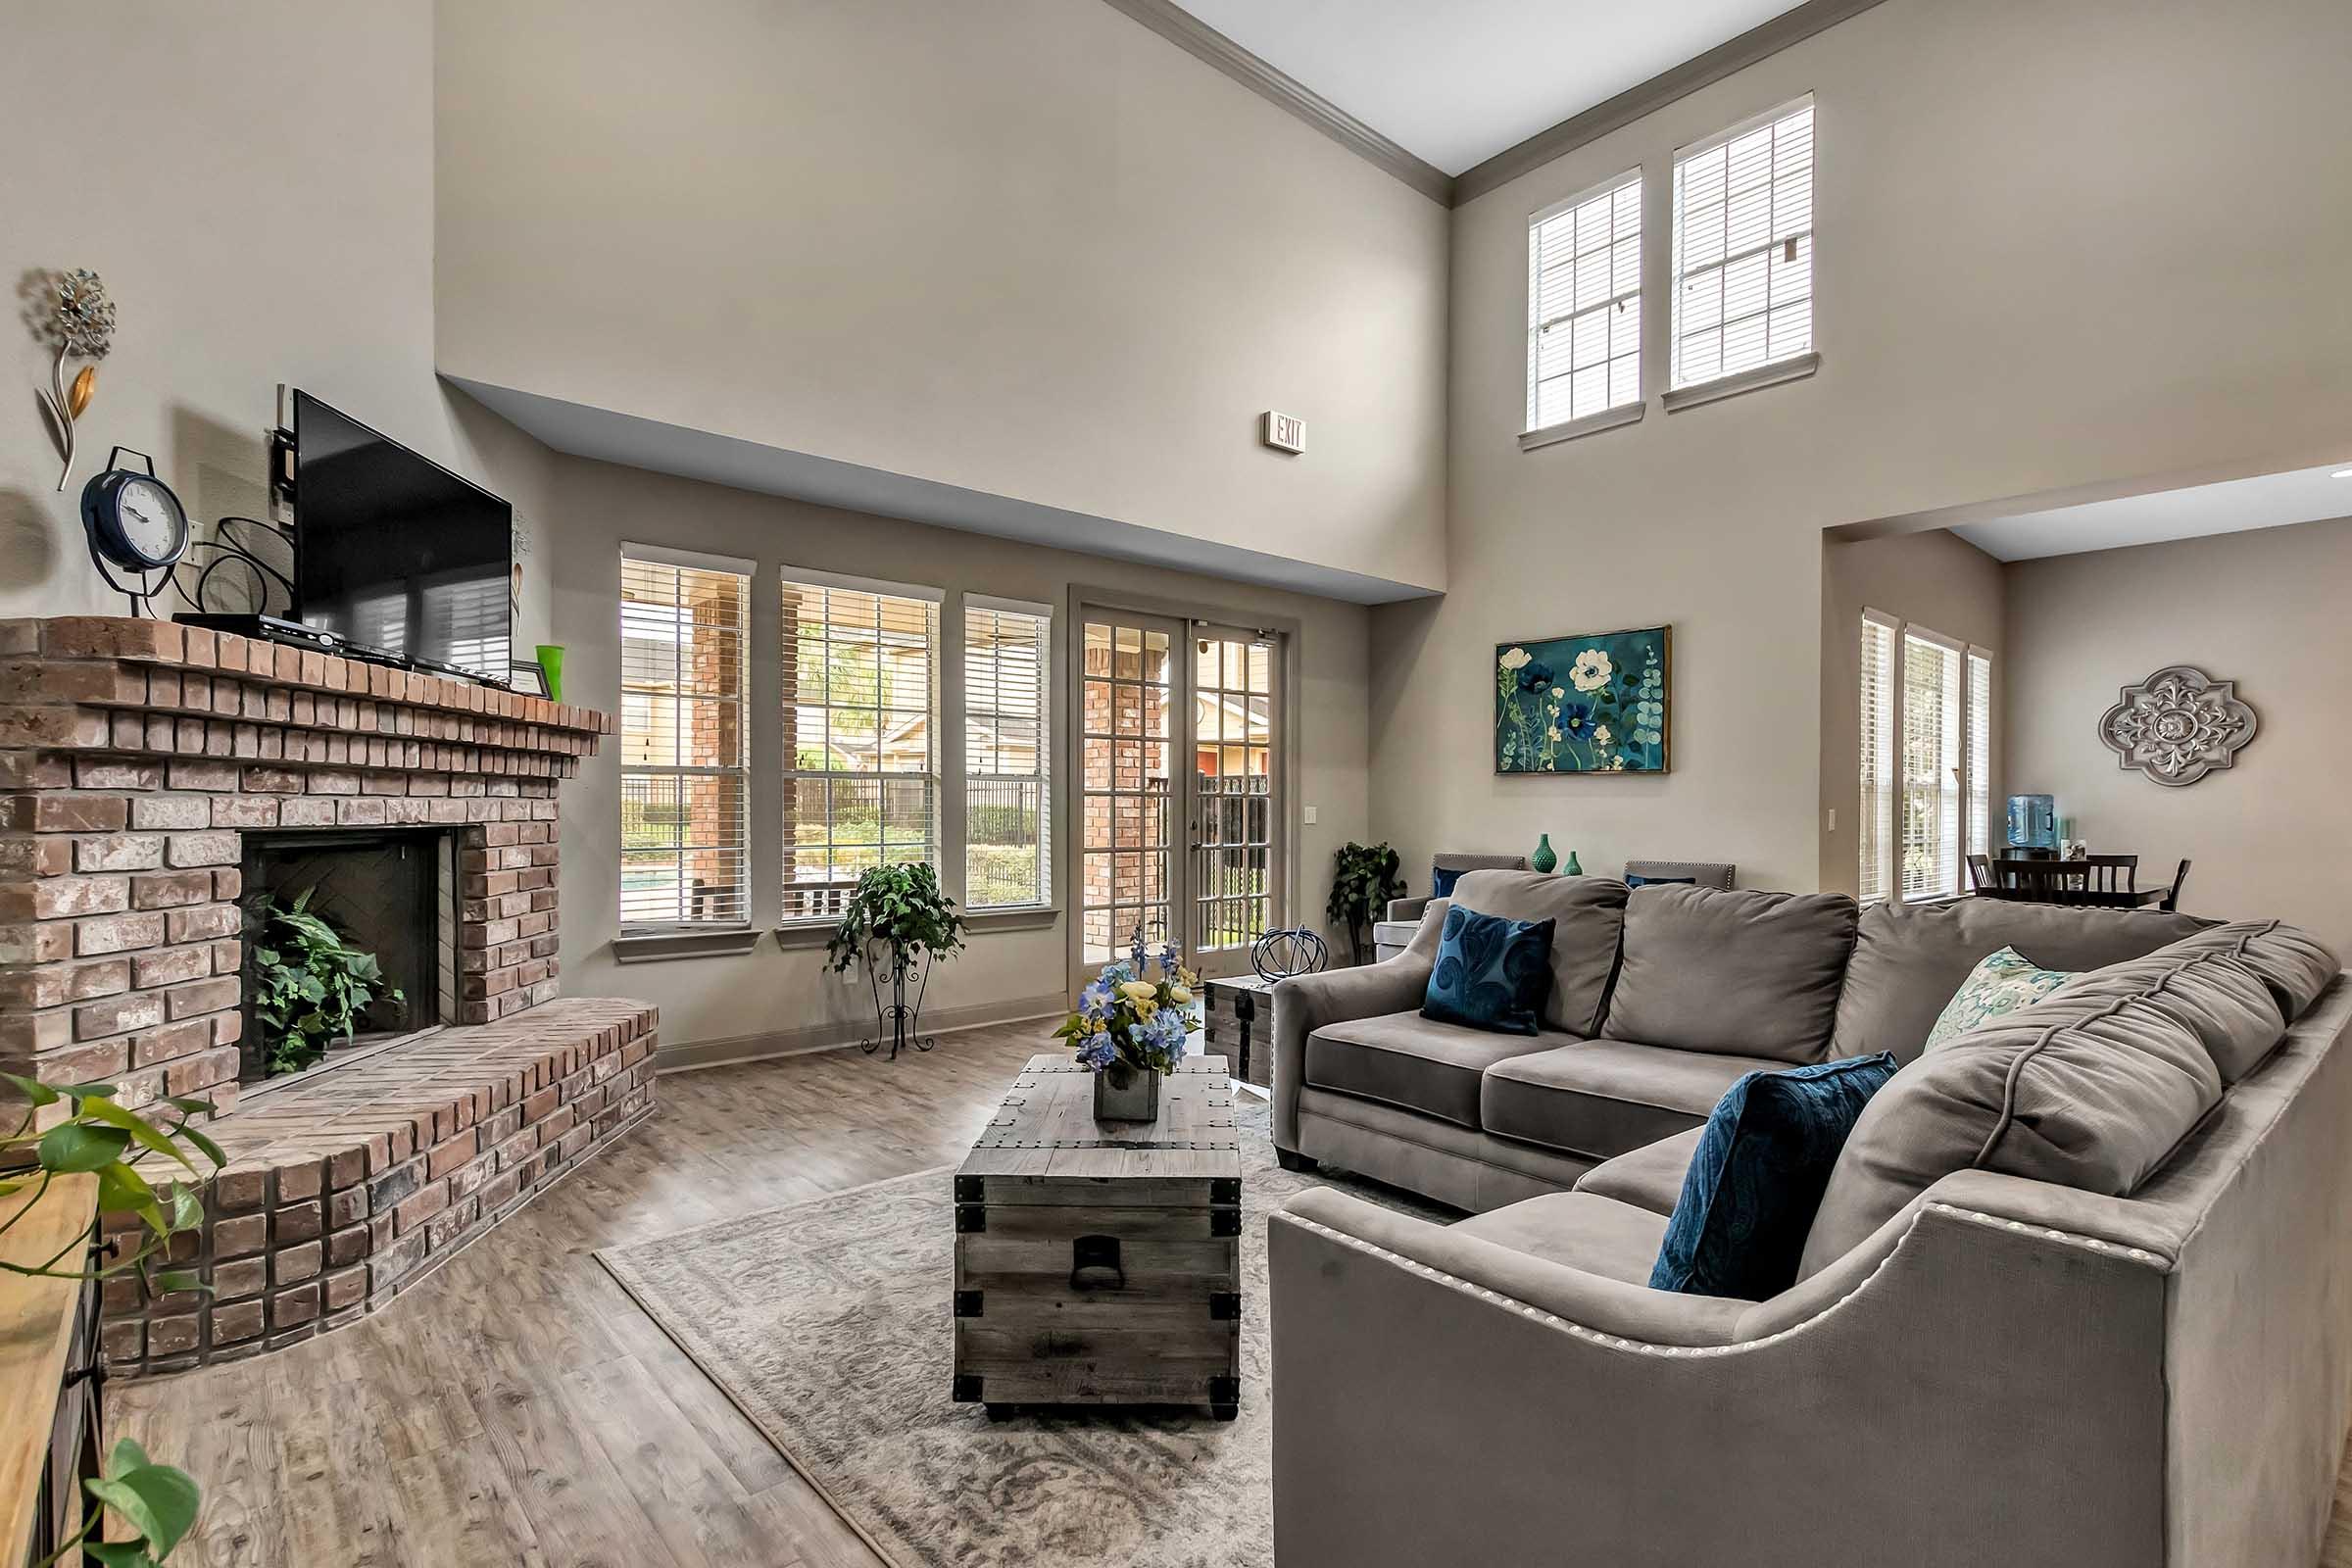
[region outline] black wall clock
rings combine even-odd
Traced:
[[[82,491],[80,510],[92,562],[109,586],[129,598],[135,615],[164,584],[147,585],[146,574],[158,570],[168,574],[188,552],[189,528],[184,509],[172,491],[157,477],[151,457],[117,446],[106,469],[92,476]],[[116,567],[135,576],[137,587],[127,586],[114,574]],[[145,463],[145,471],[121,466],[125,455]]]

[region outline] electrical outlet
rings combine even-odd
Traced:
[[[1308,825],[1315,825],[1318,820],[1318,810],[1316,807],[1309,805],[1303,808],[1303,824]]]

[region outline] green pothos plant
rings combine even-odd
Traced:
[[[375,955],[351,947],[328,921],[307,909],[313,889],[304,889],[287,905],[266,896],[254,904],[259,922],[251,979],[255,1016],[264,1030],[265,1071],[272,1076],[299,1071],[320,1060],[332,1041],[353,1039],[359,1019],[377,999],[405,1003],[401,989],[386,984]]]
[[[963,946],[964,920],[927,863],[879,865],[862,872],[827,945],[827,965],[837,972],[849,970],[873,943],[889,944],[894,972],[903,974],[913,966],[917,954],[933,959],[949,956]]]
[[[208,1292],[211,1287],[191,1270],[150,1270],[177,1234],[200,1227],[203,1210],[194,1187],[200,1156],[215,1172],[227,1162],[223,1152],[191,1118],[214,1111],[210,1101],[169,1096],[158,1102],[165,1114],[154,1118],[119,1104],[116,1085],[99,1083],[53,1086],[11,1074],[0,1076],[26,1106],[15,1130],[0,1140],[0,1236],[22,1223],[49,1195],[59,1177],[87,1173],[96,1179],[96,1214],[132,1214],[140,1225],[100,1248],[96,1216],[50,1257],[32,1263],[0,1258],[0,1272],[35,1278],[100,1282],[137,1270],[154,1293]],[[151,1568],[169,1555],[193,1526],[202,1494],[184,1471],[153,1462],[139,1446],[126,1438],[113,1445],[98,1477],[83,1480],[94,1503],[81,1530],[32,1568],[45,1568],[78,1549],[83,1560],[118,1568]],[[177,1167],[159,1188],[141,1168]],[[109,1516],[116,1520],[112,1540],[95,1539]]]

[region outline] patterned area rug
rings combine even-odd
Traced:
[[[1222,1424],[1205,1415],[1040,1415],[992,1424],[979,1406],[950,1400],[953,1229],[950,1172],[943,1168],[597,1254],[618,1281],[880,1552],[902,1568],[1041,1568],[1114,1562],[1144,1568],[1271,1568],[1270,1410],[1265,1215],[1288,1197],[1327,1178],[1285,1173],[1276,1166],[1262,1103],[1240,1107],[1245,1167],[1243,1393],[1241,1417]],[[1449,1219],[1403,1194],[1336,1179],[1375,1201]]]

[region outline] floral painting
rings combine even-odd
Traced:
[[[1498,773],[1666,772],[1669,765],[1670,628],[1664,626],[1497,645],[1495,661],[1495,768]]]

